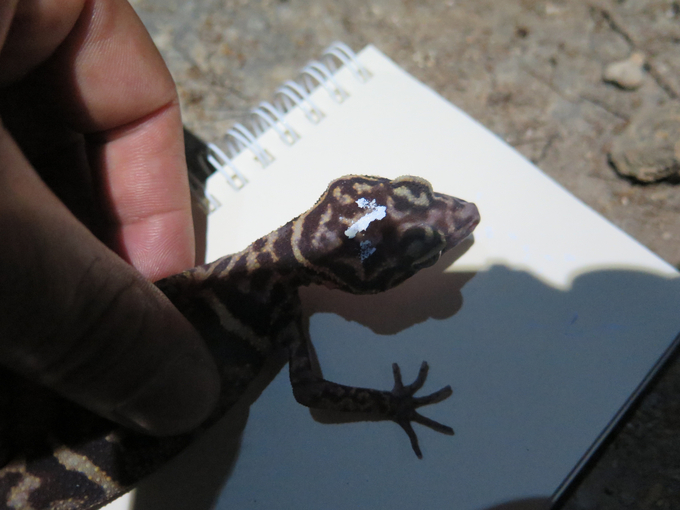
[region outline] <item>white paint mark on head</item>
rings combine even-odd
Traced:
[[[372,246],[371,240],[365,240],[360,243],[360,258],[362,262],[372,255],[376,250],[376,248]]]
[[[360,218],[345,231],[345,235],[350,239],[355,237],[357,233],[364,231],[368,228],[369,224],[375,220],[382,220],[386,215],[386,206],[377,205],[375,199],[369,200],[365,198],[361,198],[356,201],[356,203],[360,208],[369,210],[366,214]]]

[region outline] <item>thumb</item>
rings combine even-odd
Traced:
[[[94,237],[51,192],[32,169],[10,136],[0,126],[0,364],[46,386],[101,415],[124,424],[132,424],[153,434],[166,435],[186,432],[204,420],[215,405],[219,391],[219,380],[214,362],[198,334],[162,293]]]

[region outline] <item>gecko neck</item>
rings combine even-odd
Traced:
[[[223,284],[228,281],[230,285],[237,284],[241,282],[256,286],[280,284],[289,287],[295,287],[310,283],[305,275],[304,267],[295,256],[295,250],[292,244],[294,220],[254,242],[244,250],[190,270],[199,272],[194,276],[208,284]]]

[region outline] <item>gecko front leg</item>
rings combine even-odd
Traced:
[[[366,388],[348,386],[332,382],[324,379],[313,372],[308,344],[302,336],[290,347],[290,378],[296,400],[301,404],[311,408],[348,412],[368,413],[394,421],[407,433],[414,451],[418,458],[422,458],[417,436],[410,422],[420,423],[438,432],[450,435],[455,434],[452,428],[423,416],[416,411],[419,407],[440,402],[452,395],[451,387],[447,386],[429,395],[418,397],[413,396],[423,385],[427,377],[428,367],[427,363],[423,362],[416,380],[407,386],[403,384],[400,370],[397,364],[393,363],[394,387],[390,392]]]

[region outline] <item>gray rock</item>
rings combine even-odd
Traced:
[[[645,62],[644,54],[640,52],[633,52],[628,59],[609,64],[605,69],[603,75],[604,82],[612,83],[626,90],[634,90],[638,88],[643,84],[644,78],[644,71],[643,67]]]
[[[609,156],[617,171],[621,174],[646,183],[653,182],[672,177],[680,177],[680,102],[674,101],[663,105],[642,109],[631,121],[627,127],[613,142]]]

